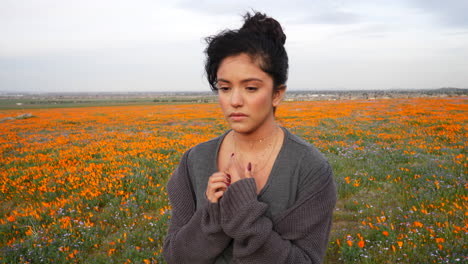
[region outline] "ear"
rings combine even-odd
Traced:
[[[274,90],[273,94],[273,98],[272,103],[273,107],[277,107],[279,105],[283,98],[285,94],[286,90],[286,85],[281,85],[276,89]]]

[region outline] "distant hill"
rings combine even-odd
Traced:
[[[0,92],[0,109],[59,107],[96,106],[106,105],[125,105],[132,104],[136,105],[147,104],[199,103],[210,103],[217,102],[218,99],[216,94],[209,91],[203,92],[114,92],[52,93],[4,93]],[[443,87],[436,89],[403,89],[381,90],[288,90],[285,96],[285,101],[304,101],[327,100],[354,100],[358,99],[367,100],[398,98],[429,97],[445,97],[468,96],[468,89],[451,87]]]

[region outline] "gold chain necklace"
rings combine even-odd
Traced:
[[[253,167],[255,165],[255,172],[257,173],[263,170],[266,166],[270,160],[272,156],[278,140],[277,133],[278,135],[278,126],[275,126],[275,131],[271,135],[266,137],[259,140],[253,140],[249,142],[250,150],[253,150],[256,143],[260,143],[265,142],[268,138],[273,137],[274,141],[270,143],[264,148],[263,152],[258,160],[251,162]],[[234,153],[236,154],[234,157],[236,165],[240,171],[244,171],[246,169],[241,165],[245,163],[244,162],[242,153],[237,149],[237,142],[235,132],[233,133],[234,149]],[[267,156],[266,159],[263,157]]]

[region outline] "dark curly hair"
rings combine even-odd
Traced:
[[[275,90],[286,84],[288,72],[288,57],[284,46],[286,38],[281,26],[278,21],[259,12],[254,12],[254,14],[246,13],[244,16],[244,24],[239,30],[225,30],[216,35],[205,38],[208,45],[205,51],[206,56],[205,69],[208,81],[212,90],[218,92],[217,81],[217,71],[222,61],[227,57],[244,53],[250,56],[258,65],[261,69],[272,77]]]

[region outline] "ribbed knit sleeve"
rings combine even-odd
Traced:
[[[178,167],[174,172],[169,181],[167,187],[169,197],[172,208],[172,212],[167,235],[164,242],[163,250],[163,254],[167,262],[180,264],[185,263],[213,263],[217,256],[227,247],[231,240],[231,238],[225,234],[220,225],[220,211],[219,204],[206,201],[205,205],[196,211],[196,198],[187,168],[188,151],[182,158]]]
[[[255,179],[243,179],[231,185],[226,192],[220,202],[221,218],[221,225],[226,234],[234,238],[233,249],[234,263],[293,263],[297,264],[304,263],[322,263],[326,251],[331,224],[333,210],[336,203],[336,188],[333,179],[331,169],[327,162],[320,169],[311,172],[311,177],[318,180],[309,182],[311,188],[303,187],[296,203],[273,221],[265,213],[268,204],[257,201]]]

